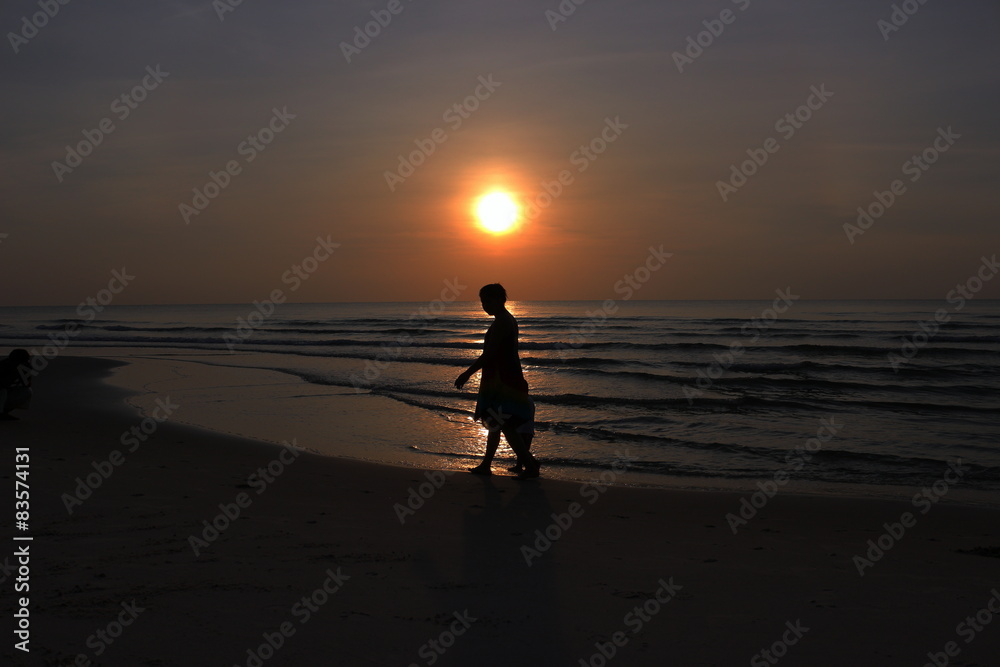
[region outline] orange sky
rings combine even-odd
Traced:
[[[926,4],[886,40],[878,25],[892,10],[880,3],[721,1],[666,6],[658,2],[586,3],[553,28],[545,13],[559,3],[403,2],[401,11],[347,62],[343,48],[385,3],[245,3],[220,19],[209,3],[67,5],[35,36],[4,54],[5,103],[0,201],[0,305],[75,304],[107,283],[112,270],[125,267],[138,277],[119,297],[120,304],[250,302],[281,286],[281,276],[328,236],[339,246],[293,296],[296,301],[426,301],[451,277],[476,286],[498,280],[519,300],[614,298],[614,284],[644,262],[652,246],[674,254],[634,297],[645,299],[767,298],[775,288],[791,286],[805,298],[941,298],[1000,248],[995,191],[997,171],[997,5],[986,1]],[[547,190],[558,195],[509,235],[483,233],[471,212],[477,197],[495,188],[509,192],[525,206]],[[852,245],[844,229],[898,179],[906,190]],[[680,73],[676,56],[726,9],[733,21]],[[186,218],[181,208],[229,165],[233,173],[204,210]],[[959,136],[925,171],[905,168],[949,126]],[[754,155],[768,159],[723,199],[719,183]],[[36,4],[19,0],[4,5],[0,26],[15,31]],[[101,140],[71,171],[53,166],[89,135]],[[399,163],[420,150],[412,174]],[[1000,280],[979,296],[1000,298]],[[821,102],[813,93],[823,85],[833,95]],[[106,117],[115,129],[96,135]]]

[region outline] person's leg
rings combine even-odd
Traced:
[[[469,471],[478,474],[491,474],[491,464],[499,445],[501,432],[500,428],[495,426],[489,429],[486,447],[483,462],[474,468]]]
[[[518,432],[521,433],[522,440],[524,441],[525,451],[530,453],[531,444],[533,437],[533,433],[525,433],[522,427]],[[509,471],[515,473],[521,473],[524,469],[522,462],[518,461],[514,465],[508,468]]]
[[[533,457],[528,449],[522,434],[518,432],[516,425],[508,423],[503,430],[504,435],[508,443],[515,453],[519,464],[524,468],[523,476],[537,477],[540,466],[539,462]]]

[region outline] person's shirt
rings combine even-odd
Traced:
[[[518,326],[515,318],[508,313],[499,315],[486,333],[484,345],[483,381],[498,380],[503,384],[520,392],[528,393],[528,386],[523,374],[518,353]]]

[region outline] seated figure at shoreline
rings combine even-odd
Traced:
[[[32,396],[31,379],[30,353],[23,349],[14,349],[6,359],[0,360],[0,419],[7,420],[14,420],[18,418],[10,414],[11,410],[28,408]]]

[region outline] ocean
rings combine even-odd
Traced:
[[[627,452],[632,479],[643,483],[724,488],[769,479],[783,470],[798,484],[827,490],[850,486],[921,487],[939,480],[950,462],[963,461],[962,489],[990,492],[1000,491],[1000,302],[983,300],[956,304],[934,301],[804,301],[781,293],[772,301],[513,302],[507,305],[519,321],[521,358],[537,409],[534,451],[555,475],[585,480]],[[483,430],[471,421],[476,379],[459,392],[453,380],[477,355],[490,320],[475,301],[447,303],[365,303],[253,305],[111,306],[99,313],[67,307],[0,308],[0,346],[33,348],[37,354],[110,355],[129,347],[133,355],[164,358],[230,374],[240,368],[270,371],[312,391],[284,392],[272,419],[301,425],[341,406],[338,425],[312,429],[308,447],[323,453],[427,467],[468,467],[482,454]],[[227,390],[218,389],[210,412],[248,409],[252,399],[222,400]],[[365,439],[364,448],[326,442]],[[398,428],[385,431],[395,414]]]

